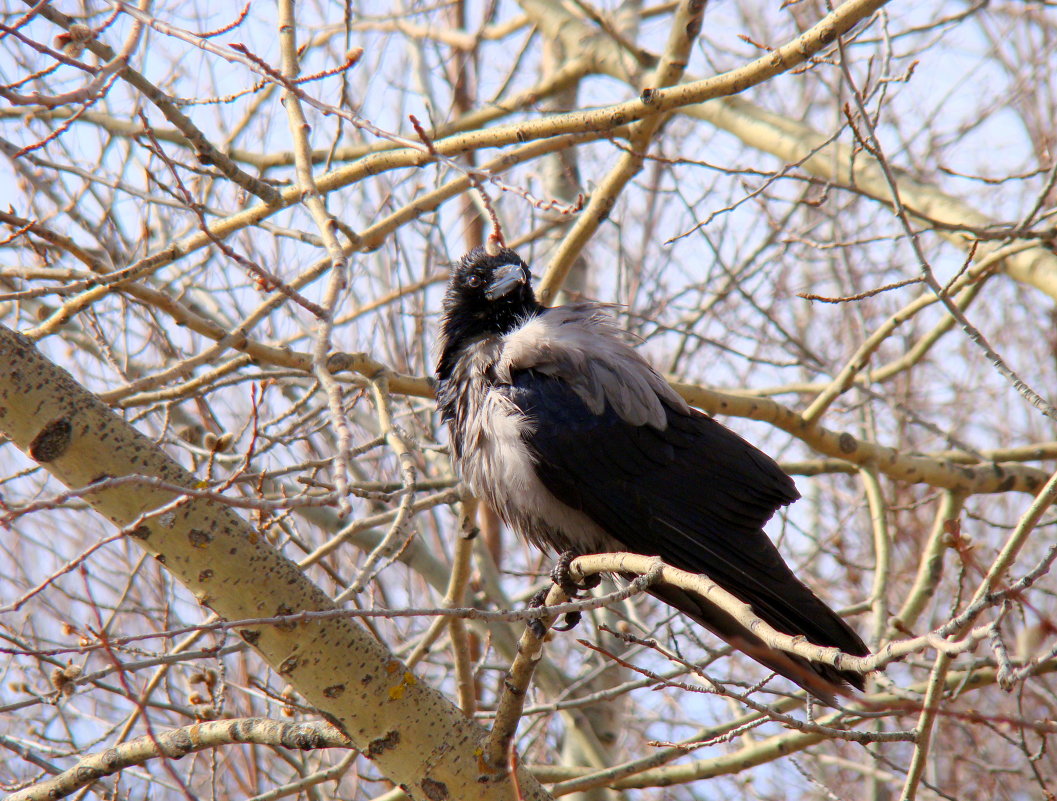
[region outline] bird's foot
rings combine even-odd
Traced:
[[[601,576],[593,575],[588,577],[579,583],[574,580],[570,573],[571,563],[580,555],[577,551],[569,549],[560,554],[551,573],[552,581],[561,588],[570,600],[576,600],[582,591],[587,591],[598,586],[601,580]],[[573,629],[582,620],[582,614],[578,612],[565,613],[562,624],[553,625],[554,631],[567,631]]]
[[[577,598],[579,592],[593,589],[600,584],[601,578],[598,574],[589,576],[579,583],[572,578],[570,568],[573,561],[582,554],[572,549],[564,551],[560,554],[551,572],[551,580],[562,589],[571,600]]]
[[[589,576],[579,583],[571,577],[570,568],[572,561],[580,555],[577,551],[568,550],[560,554],[551,573],[552,582],[560,587],[570,600],[576,600],[581,592],[596,588],[602,579],[599,575]],[[578,625],[582,618],[581,612],[568,612],[563,617],[563,622],[552,627],[556,631],[568,631]],[[532,596],[528,603],[528,608],[537,608],[545,605],[549,589],[544,587]],[[546,627],[540,618],[534,618],[527,623],[534,635],[541,639],[546,635]]]
[[[546,599],[550,588],[545,586],[530,597],[527,606],[531,609],[538,608],[545,605]],[[536,617],[528,621],[528,627],[537,638],[541,640],[546,636],[547,628],[543,622],[542,618]]]

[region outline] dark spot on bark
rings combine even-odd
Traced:
[[[88,767],[78,767],[75,771],[78,783],[82,785],[90,784],[104,775],[100,769]]]
[[[276,609],[272,617],[283,617],[289,615],[294,614],[295,610],[285,604],[280,604]],[[276,623],[277,628],[284,631],[290,631],[296,628],[297,624],[291,621],[282,622]]]
[[[72,426],[68,418],[58,418],[45,425],[32,441],[29,447],[29,453],[32,458],[39,463],[48,463],[62,455],[67,449],[72,438]]]
[[[431,801],[447,801],[449,794],[446,785],[442,782],[426,777],[421,781],[420,785],[427,798]]]
[[[518,687],[509,677],[504,679],[504,685],[506,690],[512,695],[519,697],[525,694],[525,690]]]
[[[176,760],[181,758],[194,750],[194,742],[186,730],[177,729],[171,733],[168,744],[170,748],[166,749],[166,757]]]
[[[395,730],[391,730],[382,737],[372,740],[369,744],[366,753],[367,757],[373,760],[386,751],[396,747],[400,740],[399,732]]]
[[[339,718],[323,710],[316,710],[317,714],[321,715],[324,719],[342,733],[345,737],[351,741],[351,738],[347,730]]]
[[[287,658],[281,662],[277,669],[279,674],[286,675],[296,670],[300,663],[300,657],[295,655]]]
[[[145,524],[141,524],[128,532],[128,536],[138,539],[146,540],[151,536],[151,528]]]
[[[102,473],[95,477],[90,480],[89,484],[96,484],[114,477],[110,474],[106,473]]]
[[[119,763],[119,755],[116,748],[109,749],[101,756],[100,761],[104,768],[108,773],[114,771],[117,767]]]
[[[155,556],[156,561],[163,565],[167,563],[167,558],[164,553],[160,553]]]
[[[203,569],[198,575],[198,582],[205,582],[211,579],[214,575],[214,571],[211,569]]]
[[[243,629],[238,632],[244,641],[251,645],[251,646],[256,645],[261,635],[260,630]]]
[[[230,723],[226,729],[230,738],[235,742],[245,742],[248,735],[248,727],[243,725],[243,721],[235,720]]]
[[[845,432],[839,436],[838,442],[838,446],[841,452],[845,454],[853,453],[857,448],[857,441],[855,437],[849,433]]]
[[[320,748],[329,747],[328,738],[322,733],[301,727],[286,728],[281,738],[282,745],[288,748],[295,748],[301,750],[315,750]]]
[[[212,535],[205,531],[198,529],[190,529],[187,536],[192,547],[201,549],[206,548],[213,539]]]
[[[346,688],[344,684],[336,684],[324,688],[323,693],[326,698],[338,698],[343,694]]]
[[[642,103],[647,106],[651,105],[654,101],[655,97],[655,90],[652,88],[646,88],[642,90],[639,98]]]
[[[332,374],[335,374],[347,370],[351,362],[349,355],[343,352],[337,352],[329,355],[326,361],[326,370]]]

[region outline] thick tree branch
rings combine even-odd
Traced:
[[[307,701],[317,707],[393,780],[408,787],[413,797],[427,798],[440,785],[453,797],[508,798],[508,777],[502,772],[483,782],[474,752],[484,733],[438,692],[420,681],[362,627],[347,619],[331,618],[292,625],[245,627],[239,632]],[[230,509],[211,500],[196,500],[131,484],[89,494],[88,503],[119,526],[185,584],[203,605],[229,620],[333,608],[329,598]],[[11,441],[68,486],[78,489],[102,478],[140,473],[190,487],[196,480],[35,350],[29,340],[0,327],[0,427]],[[547,796],[523,770],[518,782],[526,797],[543,799]]]
[[[7,801],[51,801],[68,796],[106,776],[114,775],[127,768],[159,758],[177,760],[189,754],[236,744],[256,744],[288,749],[311,750],[326,748],[352,748],[349,740],[338,728],[326,723],[291,723],[262,718],[242,718],[198,723],[185,727],[140,737],[100,752],[81,758],[76,765],[53,777],[7,796]]]

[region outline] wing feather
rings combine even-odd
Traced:
[[[675,567],[704,574],[749,605],[761,618],[783,633],[803,635],[816,644],[835,646],[855,655],[869,652],[855,632],[795,577],[762,529],[778,508],[800,497],[791,479],[768,456],[708,416],[653,394],[664,415],[662,428],[644,422],[638,414],[627,414],[627,406],[643,408],[642,398],[626,402],[623,414],[610,389],[601,413],[595,412],[561,370],[513,370],[508,395],[529,423],[523,435],[533,457],[540,482],[562,502],[586,515],[632,552],[657,555]],[[829,679],[863,684],[858,674],[815,668]],[[729,640],[729,633],[714,628],[699,605],[681,609]]]

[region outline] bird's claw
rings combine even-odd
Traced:
[[[528,621],[528,628],[538,640],[542,640],[546,637],[547,629],[541,618],[533,618]]]
[[[582,618],[582,614],[576,611],[567,613],[563,617],[563,621],[561,624],[555,623],[552,627],[553,631],[562,632],[568,631],[576,627],[580,622]]]
[[[578,599],[580,592],[592,589],[599,585],[601,578],[597,575],[591,575],[578,584],[570,575],[571,562],[580,555],[577,551],[569,550],[560,554],[550,575],[553,583],[560,587],[570,600]],[[574,629],[580,622],[583,615],[579,612],[568,612],[563,617],[563,621],[552,626],[553,631],[565,632]],[[544,587],[532,596],[528,603],[529,608],[537,608],[544,605],[550,588]],[[540,618],[534,618],[527,624],[535,636],[540,639],[544,637],[547,629]]]
[[[567,595],[570,600],[576,600],[581,592],[591,590],[599,585],[601,578],[598,574],[589,576],[578,582],[573,579],[570,572],[571,564],[580,554],[574,550],[567,550],[560,554],[551,573],[552,580]],[[569,631],[580,623],[583,615],[579,612],[565,613],[562,623],[553,625],[554,631]]]
[[[562,589],[570,599],[575,599],[579,592],[593,589],[600,584],[601,577],[596,574],[586,577],[579,583],[572,578],[570,570],[571,564],[580,554],[574,550],[566,550],[560,554],[551,572],[551,580]]]
[[[547,627],[544,623],[542,618],[536,617],[528,621],[528,627],[536,638],[542,640],[545,636],[547,632]],[[545,586],[531,596],[527,605],[529,609],[538,608],[545,605],[546,599],[550,588]]]

